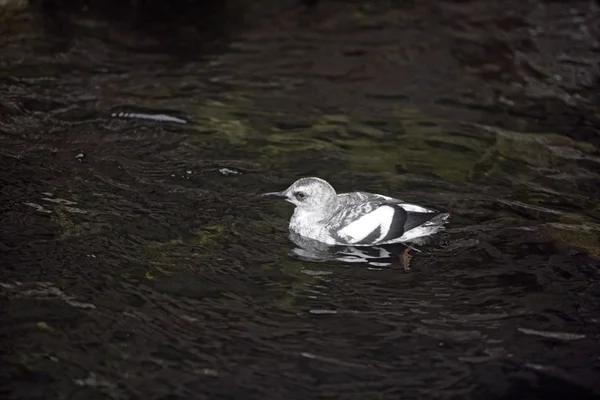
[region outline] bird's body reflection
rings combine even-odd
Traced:
[[[294,232],[290,232],[289,238],[297,247],[292,250],[293,256],[303,260],[314,262],[339,261],[351,263],[362,263],[372,266],[379,267],[397,265],[409,269],[410,256],[407,252],[411,250],[419,251],[407,243],[402,243],[374,246],[356,246],[328,245],[318,241],[301,236]]]

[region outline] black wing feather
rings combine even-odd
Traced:
[[[432,219],[439,214],[432,212],[427,213],[415,212],[407,212],[407,216],[406,221],[404,224],[404,230],[407,231],[419,226]]]
[[[408,212],[396,204],[389,204],[394,210],[393,218],[388,232],[385,237],[380,240],[385,241],[390,240],[401,237],[404,233],[406,229],[405,226],[407,219]]]
[[[398,238],[408,231],[423,224],[437,216],[440,213],[434,212],[410,212],[401,207],[399,202],[393,202],[389,201],[384,204],[393,207],[395,211],[389,232],[387,234],[381,241],[382,242]]]

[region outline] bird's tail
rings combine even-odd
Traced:
[[[425,223],[423,226],[438,225],[443,225],[449,222],[450,217],[451,213],[440,213]]]

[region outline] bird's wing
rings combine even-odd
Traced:
[[[332,236],[339,240],[350,244],[363,245],[383,243],[400,238],[407,231],[425,223],[440,213],[436,211],[415,205],[403,203],[396,200],[373,200],[345,207],[340,210],[332,219],[329,224]]]

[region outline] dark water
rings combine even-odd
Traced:
[[[159,6],[140,8],[96,1],[67,13],[47,4],[29,8],[20,1],[0,5],[0,207],[2,394],[13,399],[513,399],[594,398],[600,394],[600,106],[598,2],[588,1],[325,1],[313,8],[293,1]],[[396,266],[376,267],[340,261],[311,262],[297,256],[286,232],[291,206],[257,199],[257,193],[281,189],[303,175],[320,175],[340,190],[373,190],[453,213],[452,220],[442,237],[413,255],[410,272]]]

